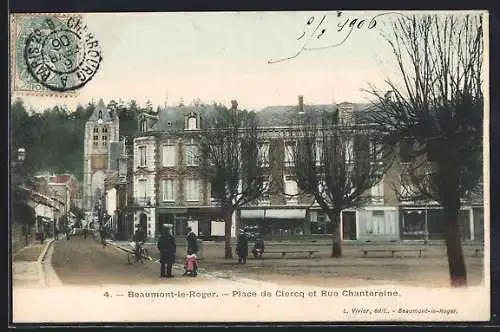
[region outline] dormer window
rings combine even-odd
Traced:
[[[98,119],[102,120],[102,111],[99,111],[98,114]]]
[[[188,128],[186,129],[190,130],[194,130],[197,129],[197,121],[196,117],[192,116],[188,118]]]

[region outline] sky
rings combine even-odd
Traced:
[[[83,20],[98,41],[102,51],[103,60],[94,78],[77,91],[77,96],[68,98],[41,96],[26,96],[13,91],[12,98],[21,96],[29,106],[39,109],[63,104],[73,111],[77,105],[101,99],[106,103],[112,100],[135,100],[142,106],[150,99],[154,106],[177,105],[181,99],[187,104],[197,97],[205,102],[215,101],[229,105],[231,100],[236,99],[241,109],[258,109],[272,105],[296,105],[298,95],[303,95],[306,104],[326,104],[334,102],[367,102],[369,94],[363,91],[371,84],[383,88],[385,79],[397,75],[392,54],[388,44],[380,34],[390,21],[408,12],[389,13],[376,17],[376,27],[368,28],[369,20],[384,12],[341,12],[331,11],[327,12],[244,12],[176,13],[96,13],[83,15]],[[293,59],[274,63],[267,62],[292,56],[300,50],[309,36],[308,48],[315,48],[337,44],[341,45],[322,49],[304,51]],[[355,18],[357,24],[364,19],[361,27],[351,29],[348,25]],[[342,29],[338,27],[349,20]]]

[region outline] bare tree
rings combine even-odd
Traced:
[[[352,120],[340,121],[337,110],[333,112],[325,111],[318,116],[306,115],[301,119],[289,130],[287,140],[295,142],[287,153],[292,155],[293,162],[290,171],[294,178],[300,191],[299,195],[311,195],[333,223],[333,234],[332,257],[342,257],[340,219],[342,210],[349,208],[363,205],[379,197],[373,197],[368,190],[380,182],[391,163],[391,152],[377,136],[377,132],[368,125],[357,123]]]
[[[381,92],[372,87],[371,93],[377,97],[370,119],[384,127],[387,141],[400,146],[409,142],[413,150],[413,160],[405,171],[407,192],[415,198],[437,201],[443,206],[446,244],[451,282],[452,286],[467,286],[467,277],[459,230],[458,216],[461,206],[461,199],[467,197],[482,180],[482,141],[483,101],[482,82],[483,40],[482,17],[455,13],[455,15],[426,15],[401,18],[393,22],[391,32],[384,35],[395,57],[401,82],[387,79],[388,93]]]
[[[201,162],[200,166],[201,176],[209,182],[217,203],[227,214],[225,221],[225,259],[232,259],[231,239],[232,215],[242,207],[257,201],[267,189],[264,183],[264,170],[259,153],[258,144],[259,138],[256,119],[253,113],[237,110],[235,106],[229,110],[222,106],[217,106],[214,118],[207,119],[206,127],[202,132],[199,147]]]

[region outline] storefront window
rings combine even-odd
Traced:
[[[333,228],[326,215],[324,212],[317,212],[317,214],[311,222],[310,225],[310,230],[311,234],[331,234]]]
[[[403,210],[401,229],[402,239],[423,239],[425,235],[425,210]]]

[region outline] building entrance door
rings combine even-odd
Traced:
[[[356,212],[354,211],[345,211],[342,215],[342,230],[343,240],[356,240]]]
[[[148,227],[147,218],[148,220],[146,213],[142,212],[140,215],[139,220],[139,224],[144,231],[145,235],[148,236]]]

